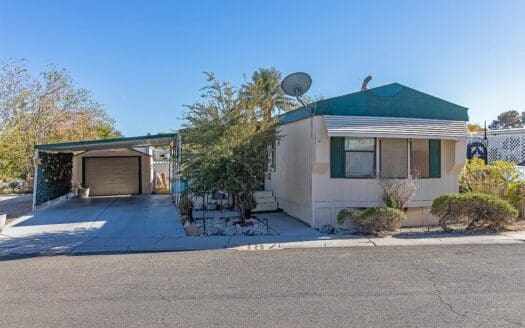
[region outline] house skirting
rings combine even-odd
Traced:
[[[327,204],[323,201],[321,205],[314,202],[311,206],[295,204],[281,200],[279,203],[279,208],[289,215],[294,217],[314,228],[319,228],[325,225],[331,225],[335,227],[340,226],[337,222],[337,215],[342,209],[353,208],[364,208],[384,206],[380,204],[362,204],[359,206],[354,205],[350,206],[342,206],[339,204]],[[407,227],[428,226],[437,225],[439,219],[430,213],[430,206],[418,206],[407,208],[406,212],[408,217],[402,226]]]

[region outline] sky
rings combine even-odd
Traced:
[[[501,112],[507,110],[525,111],[525,0],[517,1],[321,1],[219,0],[213,1],[51,1],[0,0],[0,61],[23,58],[35,75],[53,63],[67,69],[78,87],[91,90],[95,98],[117,122],[117,126],[127,137],[176,130],[181,126],[183,106],[200,100],[201,88],[205,85],[204,72],[214,72],[219,79],[240,85],[258,68],[274,66],[285,75],[297,71],[309,72],[313,80],[310,96],[327,98],[358,91],[364,78],[372,74],[371,87],[397,82],[469,108],[470,121],[481,123],[485,120],[489,123]]]

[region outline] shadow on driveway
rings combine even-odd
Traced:
[[[30,216],[17,220],[6,226],[0,235],[0,256],[16,254],[42,254],[46,255],[70,253],[76,251],[96,252],[111,251],[128,251],[138,250],[147,245],[155,245],[164,238],[180,238],[185,237],[184,230],[180,222],[177,210],[173,204],[169,195],[142,195],[138,196],[108,197],[84,199],[71,199],[59,204],[41,210]]]

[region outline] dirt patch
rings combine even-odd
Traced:
[[[425,235],[427,236],[447,234],[449,235],[458,234],[470,234],[474,235],[486,233],[491,233],[491,231],[475,230],[465,230],[467,224],[454,224],[449,226],[452,230],[448,232],[444,232],[442,228],[438,225],[422,227],[404,227],[394,234],[396,237],[411,236],[421,236]],[[525,231],[525,219],[520,219],[510,226],[508,226],[506,231]]]
[[[509,226],[509,230],[514,231],[525,231],[525,219],[522,219],[518,220],[510,227]]]
[[[7,221],[8,223],[13,220],[26,214],[32,211],[32,195],[28,194],[23,195],[0,196],[0,213],[7,213]]]

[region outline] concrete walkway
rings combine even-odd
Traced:
[[[389,246],[408,246],[441,245],[482,244],[525,244],[525,232],[509,232],[496,234],[492,233],[459,233],[409,234],[378,238],[372,238],[356,235],[333,235],[323,234],[282,213],[261,214],[260,216],[269,218],[270,226],[281,233],[276,236],[248,237],[232,237],[225,247],[240,250],[267,250],[334,247]]]
[[[269,225],[278,234],[266,236],[221,236],[187,237],[180,222],[178,212],[171,202],[170,196],[135,196],[133,197],[115,197],[84,199],[74,199],[40,211],[36,214],[16,220],[7,226],[0,235],[0,258],[21,255],[85,254],[92,253],[180,251],[220,249],[245,250],[269,250],[338,247],[411,246],[434,245],[487,244],[525,244],[525,232],[513,232],[497,234],[436,234],[404,235],[381,238],[370,238],[354,235],[330,235],[324,234],[283,213],[257,214],[260,219],[268,219]],[[210,218],[216,216],[220,213],[210,211],[205,214]]]

